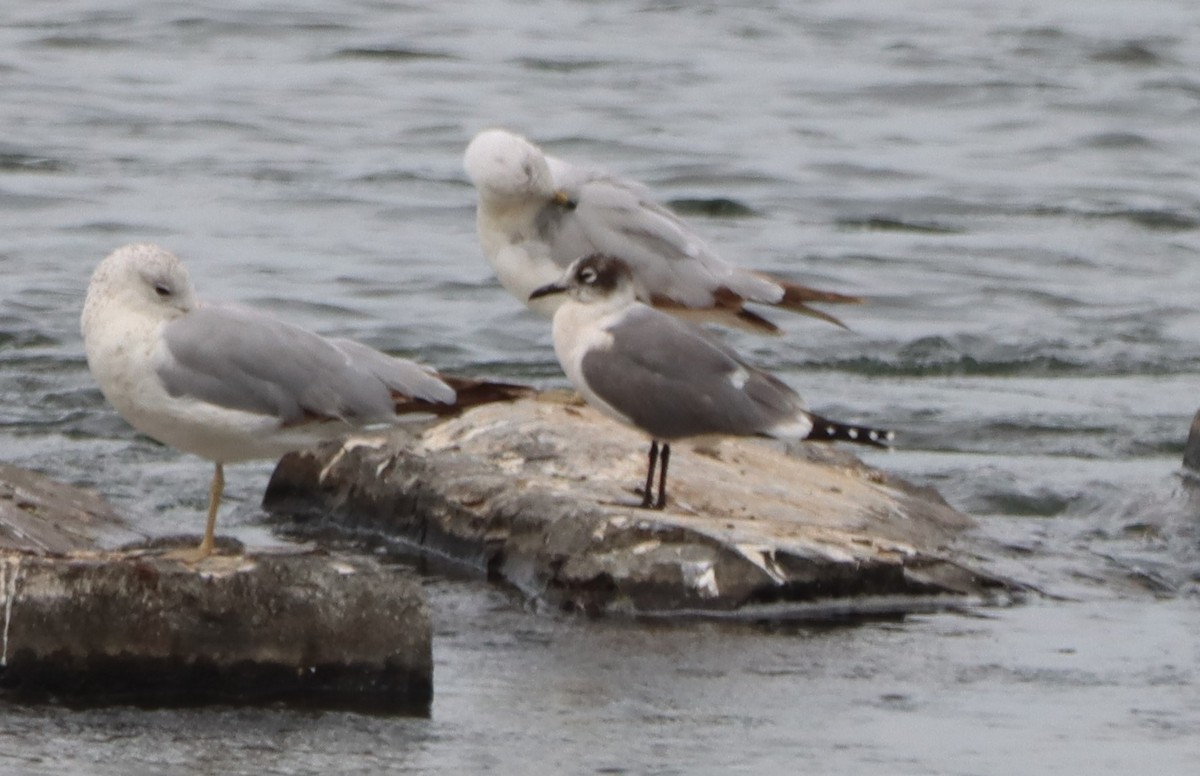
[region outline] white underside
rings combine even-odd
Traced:
[[[801,440],[807,438],[813,429],[813,423],[811,418],[806,412],[802,412],[787,421],[777,424],[766,431],[767,435],[777,439],[792,440]]]
[[[590,405],[616,420],[637,429],[628,417],[602,399],[592,391],[583,375],[582,360],[588,352],[598,349],[606,349],[612,346],[613,338],[606,328],[618,319],[627,307],[600,304],[584,304],[566,297],[554,318],[553,333],[555,352],[568,379]]]
[[[538,206],[537,202],[519,206],[501,207],[481,199],[477,214],[477,231],[484,255],[504,289],[532,310],[546,317],[552,317],[563,299],[557,295],[543,297],[530,301],[529,296],[534,290],[558,280],[565,269],[555,263],[546,244],[536,238],[535,218]]]
[[[530,300],[530,294],[536,289],[559,280],[563,271],[546,255],[540,255],[536,245],[527,242],[503,247],[489,260],[502,286],[513,296],[524,303],[528,308],[548,318],[553,316],[566,297],[560,295],[550,295]]]

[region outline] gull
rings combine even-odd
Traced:
[[[642,508],[663,509],[666,503],[666,482],[671,440],[704,436],[753,436],[820,441],[842,441],[887,448],[894,437],[893,432],[829,420],[807,410],[801,397],[782,381],[742,360],[733,350],[697,327],[644,304],[637,299],[630,265],[618,258],[595,253],[573,262],[559,280],[533,290],[532,298],[560,295],[564,298],[553,317],[554,351],[567,377],[588,403],[612,418],[643,431],[651,440]],[[657,500],[652,499],[652,486],[661,443],[661,465]]]
[[[530,296],[533,290],[554,281],[573,260],[596,252],[622,257],[633,273],[637,297],[646,303],[693,320],[714,322],[774,335],[780,328],[745,305],[768,305],[815,317],[844,327],[840,320],[808,303],[862,303],[862,298],[816,289],[732,265],[719,257],[676,213],[653,201],[645,185],[548,156],[526,138],[503,129],[488,129],[475,136],[464,153],[464,168],[478,193],[477,230],[484,254],[505,289],[538,313],[551,317],[560,299]]]
[[[88,366],[108,402],[137,430],[170,447],[205,458],[214,464],[204,538],[194,551],[175,554],[185,562],[196,562],[213,553],[216,518],[224,487],[224,464],[275,457],[364,426],[395,423],[406,414],[442,415],[475,403],[515,398],[528,390],[518,386],[439,376],[432,368],[388,355],[352,340],[327,338],[243,306],[199,303],[184,264],[173,254],[156,245],[136,244],[118,248],[100,263],[90,280],[80,320]]]

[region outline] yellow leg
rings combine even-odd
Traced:
[[[214,474],[210,488],[210,496],[206,527],[203,538],[199,545],[192,550],[179,550],[166,553],[163,557],[181,561],[188,564],[197,563],[213,554],[215,547],[215,531],[216,519],[223,493],[225,483],[222,464],[216,462]]]
[[[213,553],[215,545],[215,528],[217,516],[223,493],[225,483],[222,463],[216,463],[214,474],[210,488],[210,496],[206,527],[204,536],[197,550],[200,559],[208,556]]]

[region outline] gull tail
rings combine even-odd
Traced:
[[[810,441],[826,442],[839,441],[849,442],[879,448],[889,449],[896,436],[893,431],[833,421],[820,416],[809,413],[813,426],[805,440]]]

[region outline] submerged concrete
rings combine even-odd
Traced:
[[[1021,587],[969,567],[970,547],[957,545],[973,521],[948,506],[933,490],[915,487],[866,465],[847,452],[816,445],[798,445],[788,453],[774,443],[733,438],[703,445],[673,444],[669,509],[659,512],[637,508],[648,442],[641,436],[573,402],[546,398],[482,407],[414,435],[403,431],[354,438],[283,458],[264,497],[264,507],[283,514],[322,515],[311,527],[380,534],[485,570],[539,602],[567,610],[731,616],[830,616],[1011,600]]]
[[[430,614],[418,582],[372,563],[312,555],[220,556],[192,567],[151,555],[132,553],[102,553],[89,557],[54,558],[8,555],[3,560],[3,649],[0,688],[13,697],[91,705],[124,702],[150,705],[287,702],[304,705],[392,712],[427,709],[432,693]]]
[[[365,558],[336,557],[323,552],[248,554],[222,546],[222,553],[192,566],[163,556],[162,548],[138,547],[106,552],[91,545],[96,535],[121,528],[122,521],[100,497],[9,466],[0,473],[0,558],[0,695],[7,698],[84,705],[123,703],[157,706],[283,702],[314,707],[425,713],[432,698],[432,636],[427,598],[416,577]],[[176,546],[194,546],[197,537],[182,539]]]

